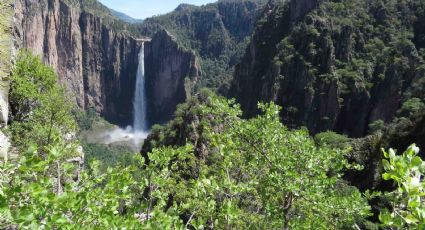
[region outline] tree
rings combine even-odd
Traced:
[[[402,154],[398,156],[392,148],[387,151],[383,150],[385,158],[382,162],[385,170],[385,172],[382,176],[384,180],[393,180],[396,187],[394,191],[386,193],[385,195],[391,202],[391,206],[390,210],[386,209],[381,212],[379,218],[383,226],[393,229],[421,229],[425,228],[425,183],[423,180],[425,172],[425,163],[417,154],[419,153],[419,149],[416,145],[412,145]]]
[[[67,139],[63,136],[72,135],[76,132],[76,126],[74,118],[71,112],[75,105],[71,100],[66,90],[57,83],[57,76],[52,68],[45,66],[39,58],[26,51],[21,51],[17,57],[17,61],[12,73],[12,77],[10,95],[10,102],[14,119],[11,127],[12,131],[12,138],[15,144],[23,150],[27,149],[32,144],[36,144],[39,146],[48,146],[56,139]]]
[[[213,97],[210,102],[217,105],[215,109],[207,111],[217,117],[224,117],[220,114],[231,115],[221,120],[224,126],[224,132],[220,133],[212,131],[214,146],[217,150],[216,156],[219,162],[223,162],[220,170],[222,174],[220,178],[228,184],[228,188],[224,187],[222,196],[228,197],[236,210],[240,203],[244,203],[242,210],[227,213],[226,219],[230,219],[243,213],[250,213],[251,221],[247,219],[245,223],[254,223],[255,228],[314,229],[333,229],[348,228],[355,224],[357,220],[368,215],[369,207],[356,188],[347,185],[341,178],[341,171],[347,163],[341,151],[324,147],[317,147],[314,141],[308,134],[308,130],[289,130],[280,123],[279,114],[280,108],[272,103],[258,105],[264,114],[249,120],[244,120],[237,117],[241,114],[239,107],[231,101],[226,103]]]
[[[293,229],[338,229],[352,227],[359,220],[367,216],[369,207],[359,191],[345,183],[341,178],[340,170],[347,165],[342,152],[323,146],[317,146],[306,130],[289,130],[279,122],[279,108],[273,104],[259,105],[264,113],[250,120],[241,119],[241,110],[235,102],[203,92],[204,102],[185,110],[194,121],[185,125],[195,126],[195,120],[204,131],[202,135],[194,134],[196,143],[181,143],[181,146],[160,146],[147,153],[146,161],[140,156],[136,157],[132,166],[109,168],[103,174],[96,162],[91,163],[88,170],[79,171],[77,179],[73,178],[77,167],[68,161],[68,152],[74,151],[72,144],[53,142],[42,148],[33,147],[16,162],[8,162],[0,167],[0,205],[1,227],[24,227],[55,229],[77,226],[86,229],[136,228],[183,229],[272,229],[276,228]],[[164,130],[171,135],[180,135],[172,130]],[[189,122],[178,117],[179,122]]]

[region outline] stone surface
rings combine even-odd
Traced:
[[[192,51],[188,51],[180,47],[177,43],[175,38],[166,31],[162,30],[154,35],[151,42],[146,43],[145,54],[146,82],[148,105],[148,119],[151,124],[159,124],[164,123],[170,120],[178,104],[182,103],[189,97],[200,77],[200,67],[196,56]]]
[[[128,89],[133,88],[137,69],[139,45],[135,39],[125,33],[119,32],[105,25],[99,17],[82,11],[78,5],[71,5],[64,0],[17,0],[15,6],[15,37],[21,41],[20,47],[31,50],[35,54],[41,56],[45,63],[53,67],[59,76],[59,81],[66,86],[75,96],[76,102],[80,107],[85,109],[92,108],[112,122],[128,122],[131,118],[133,91]]]
[[[259,20],[251,42],[241,63],[237,67],[229,96],[236,97],[247,117],[258,114],[257,105],[259,101],[273,101],[284,108],[281,115],[283,123],[292,128],[303,126],[308,127],[312,134],[328,130],[332,130],[354,137],[361,137],[369,133],[368,125],[378,120],[390,123],[406,100],[413,97],[423,100],[425,71],[423,67],[423,58],[418,55],[422,43],[411,41],[406,41],[402,44],[398,34],[411,33],[417,36],[422,30],[413,27],[419,20],[413,17],[400,27],[394,26],[406,19],[398,12],[414,15],[417,8],[413,5],[401,4],[396,6],[389,4],[384,6],[393,9],[382,12],[381,5],[373,6],[366,1],[342,2],[307,0],[292,0],[287,3],[280,1],[270,1]],[[356,23],[370,26],[371,29],[346,22],[343,15],[358,15]],[[335,10],[338,4],[341,9]]]

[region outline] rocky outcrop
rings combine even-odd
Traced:
[[[418,25],[417,18],[402,15],[415,15],[414,11],[421,8],[414,5],[421,2],[413,0],[406,4],[396,1],[390,1],[384,5],[376,3],[372,4],[365,0],[352,2],[342,1],[293,0],[289,2],[279,1],[270,1],[259,20],[251,42],[243,60],[236,68],[230,96],[236,97],[247,117],[257,114],[257,101],[272,101],[284,107],[281,116],[284,123],[291,127],[307,126],[312,133],[328,130],[334,130],[352,137],[361,137],[368,133],[370,124],[378,120],[388,123],[392,121],[405,101],[414,97],[423,101],[425,71],[423,59],[411,39],[418,36],[404,37],[400,34],[413,34],[421,29],[415,29],[413,25]],[[354,16],[355,20],[345,20]]]
[[[151,124],[160,124],[169,121],[172,117],[177,105],[181,103],[185,102],[186,98],[189,98],[196,84],[200,78],[200,69],[198,61],[195,54],[191,51],[187,51],[178,45],[176,39],[166,31],[162,30],[153,36],[151,42],[145,43],[145,64],[146,86],[148,102],[148,119]]]
[[[75,96],[77,104],[83,109],[93,108],[109,120],[116,122],[128,122],[131,118],[133,91],[135,79],[138,60],[138,53],[140,46],[137,41],[128,35],[113,29],[103,23],[102,19],[90,13],[83,11],[77,2],[73,5],[65,0],[18,0],[15,4],[15,35],[21,42],[21,47],[31,50],[35,54],[41,56],[45,62],[55,69],[59,77],[59,81],[66,86]]]
[[[234,66],[239,62],[249,39],[262,8],[267,0],[227,0],[200,6],[182,4],[176,8],[173,12],[163,15],[146,19],[140,29],[142,33],[148,36],[152,36],[155,31],[165,29],[177,38],[179,45],[188,49],[194,50],[199,58],[202,69],[202,78],[200,84],[207,87],[216,88],[226,85],[226,90],[229,81],[232,75]]]

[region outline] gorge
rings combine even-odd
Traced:
[[[236,98],[248,118],[257,114],[256,105],[258,101],[272,101],[284,106],[281,116],[284,123],[291,127],[307,126],[313,134],[328,130],[333,130],[351,137],[362,137],[372,132],[369,126],[379,122],[390,123],[396,117],[404,102],[421,98],[422,57],[414,54],[421,51],[421,30],[416,21],[402,23],[398,29],[413,34],[413,44],[397,44],[387,39],[393,31],[381,29],[381,25],[401,19],[394,13],[395,7],[401,7],[422,21],[421,12],[414,1],[409,5],[389,5],[390,10],[384,16],[379,14],[382,10],[379,5],[368,6],[362,1],[353,5],[319,1],[221,1],[201,7],[182,4],[171,13],[146,19],[141,23],[132,24],[122,21],[108,9],[95,1],[89,4],[85,1],[74,3],[68,0],[20,1],[15,4],[15,40],[18,47],[26,48],[43,57],[44,61],[55,68],[63,84],[75,95],[76,103],[83,109],[93,109],[107,120],[123,127],[134,125],[132,120],[145,119],[151,124],[163,124],[171,120],[178,104],[182,103],[201,87],[208,86],[227,96]],[[132,114],[140,109],[135,107],[133,101],[137,96],[139,56],[142,43],[144,44],[145,68],[145,97],[149,99],[143,105],[149,112],[139,117]],[[352,24],[341,24],[340,14],[362,14],[357,23],[362,23],[372,18],[370,25],[375,32],[354,29]],[[391,52],[410,63],[405,65],[386,59]],[[386,47],[388,51],[380,56],[370,56],[379,47]],[[320,15],[328,12],[329,22],[321,22]],[[370,59],[368,64],[358,62],[359,58],[366,55]],[[331,7],[342,5],[344,11],[337,12]],[[364,41],[362,34],[377,34]],[[143,43],[139,39],[146,36],[153,38]],[[222,34],[223,40],[217,35]]]
[[[0,174],[0,229],[60,229],[64,228],[103,229],[313,229],[425,229],[425,0],[221,0],[200,6],[181,4],[168,13],[138,20],[106,7],[96,0],[0,0]],[[147,10],[142,6],[136,10]]]

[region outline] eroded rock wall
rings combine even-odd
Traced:
[[[128,123],[131,118],[133,91],[135,79],[140,45],[136,40],[127,34],[115,30],[105,25],[99,17],[82,11],[78,3],[72,4],[64,0],[17,0],[15,4],[15,37],[21,42],[20,46],[31,51],[35,54],[41,56],[45,63],[53,67],[59,76],[59,81],[63,84],[75,95],[76,103],[83,109],[92,108],[110,121]]]

